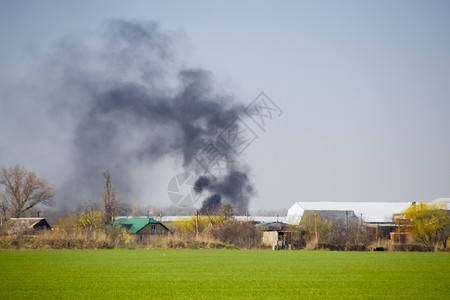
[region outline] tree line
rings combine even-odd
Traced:
[[[305,248],[310,249],[326,248],[339,250],[344,249],[360,250],[375,242],[376,238],[362,220],[358,219],[343,220],[330,218],[323,218],[316,212],[305,212],[299,224],[289,229],[289,242],[293,249]],[[123,204],[117,196],[109,171],[105,169],[103,173],[104,181],[101,205],[96,209],[86,206],[76,214],[71,214],[58,220],[58,229],[66,234],[65,238],[69,239],[77,236],[85,236],[81,240],[97,245],[96,240],[100,235],[109,248],[119,245],[130,245],[137,242],[128,233],[114,229],[112,225]],[[174,238],[181,240],[212,240],[245,248],[261,247],[262,231],[256,227],[254,223],[238,221],[233,218],[233,208],[229,205],[225,205],[201,215],[197,214],[186,220],[173,222],[170,226],[172,243]],[[55,188],[44,179],[40,178],[33,172],[27,171],[24,167],[17,165],[7,169],[3,167],[0,171],[0,210],[2,219],[19,218],[38,205],[50,206],[54,204]],[[445,248],[448,242],[450,222],[448,210],[438,204],[417,203],[413,205],[399,215],[399,228],[408,231],[412,239],[412,243],[438,248]]]

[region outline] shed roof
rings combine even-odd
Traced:
[[[257,225],[264,231],[285,231],[290,229],[290,225],[286,223],[278,222],[271,222],[269,223],[264,223]]]
[[[9,234],[16,234],[23,233],[34,230],[51,229],[51,227],[48,223],[45,218],[11,218],[2,225],[2,231]]]
[[[164,225],[157,221],[152,218],[119,218],[121,219],[116,219],[114,222],[114,226],[117,227],[122,227],[128,229],[131,233],[135,234],[142,230],[146,225],[151,224],[160,224],[167,229]]]

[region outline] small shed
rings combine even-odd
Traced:
[[[146,235],[165,235],[170,232],[168,228],[160,222],[152,218],[146,218],[139,217],[135,218],[120,218],[115,220],[113,224],[115,228],[126,228],[130,233],[140,235],[142,237]]]
[[[291,242],[291,230],[290,225],[285,223],[279,222],[273,222],[260,224],[258,226],[263,232],[263,244],[270,246],[274,249],[288,249]]]
[[[1,228],[1,232],[8,235],[31,234],[37,231],[47,230],[51,230],[51,227],[45,218],[11,218],[3,224]]]

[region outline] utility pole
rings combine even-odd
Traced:
[[[199,214],[197,209],[196,211],[196,235],[198,236],[199,231],[198,222],[198,216]]]
[[[348,227],[348,211],[344,212],[346,213],[346,233],[347,235]]]
[[[319,241],[318,237],[317,226],[318,217],[319,217],[317,213],[315,213],[314,218],[314,229],[315,237],[317,242]]]

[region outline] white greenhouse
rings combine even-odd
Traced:
[[[295,225],[299,224],[304,211],[353,211],[357,218],[362,218],[363,221],[367,223],[388,223],[392,222],[393,215],[402,213],[406,209],[411,206],[412,202],[297,202],[288,210],[287,219],[287,223]]]

